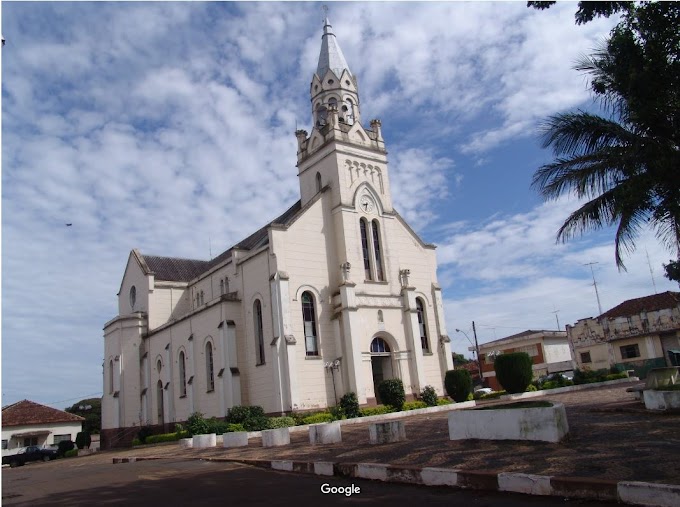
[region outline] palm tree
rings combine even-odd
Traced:
[[[622,253],[634,251],[636,237],[644,227],[651,226],[662,243],[680,256],[680,141],[678,131],[680,124],[680,79],[677,34],[663,37],[665,30],[644,23],[645,16],[658,15],[658,10],[651,13],[644,7],[630,12],[627,21],[617,26],[604,47],[578,64],[576,69],[590,74],[593,91],[611,117],[607,118],[582,111],[554,115],[540,124],[542,147],[552,149],[556,160],[539,168],[534,175],[532,185],[547,199],[555,199],[565,194],[572,194],[586,202],[568,217],[557,233],[557,239],[564,242],[587,231],[615,225],[615,258],[618,269],[625,269]],[[676,4],[669,18],[676,21],[679,11]]]

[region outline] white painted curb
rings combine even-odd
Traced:
[[[387,481],[387,471],[388,465],[380,464],[358,464],[356,471],[356,477],[359,478],[384,481]]]
[[[535,495],[552,495],[552,487],[550,483],[550,477],[529,474],[517,473],[498,473],[498,487],[499,491],[504,491]]]
[[[639,482],[618,482],[617,491],[620,501],[625,503],[649,506],[668,507],[677,507],[680,503],[680,486],[674,485]]]
[[[293,462],[291,461],[272,461],[271,464],[271,468],[275,470],[286,471],[293,471]]]
[[[440,486],[444,485],[449,486],[457,486],[457,471],[449,469],[430,467],[426,467],[421,470],[421,479],[423,484],[430,486]]]

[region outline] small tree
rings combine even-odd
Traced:
[[[494,368],[498,382],[503,386],[507,393],[523,393],[532,380],[533,374],[531,357],[526,352],[516,352],[504,354],[497,356],[494,362]]]
[[[74,442],[69,440],[63,440],[58,443],[58,447],[57,454],[58,456],[63,457],[67,451],[74,450],[75,446]]]
[[[394,407],[398,412],[402,409],[405,402],[405,393],[402,381],[399,379],[387,379],[379,383],[378,388],[378,392],[381,399],[384,404]]]
[[[91,445],[91,437],[88,431],[82,431],[77,434],[75,442],[78,449],[82,449],[87,448]]]
[[[457,402],[463,402],[467,400],[472,391],[472,379],[469,371],[464,369],[460,369],[456,370],[448,370],[445,375],[445,388],[449,396]]]
[[[424,388],[420,395],[421,400],[428,406],[437,406],[438,398],[435,389],[430,385],[424,387]]]
[[[356,394],[353,392],[349,392],[341,397],[339,404],[341,408],[344,415],[348,418],[355,418],[361,416],[360,411],[358,400]]]
[[[199,435],[208,433],[209,427],[208,421],[204,418],[202,413],[198,412],[193,412],[187,420],[186,426],[190,436]]]

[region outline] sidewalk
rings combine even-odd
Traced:
[[[560,443],[508,441],[450,441],[448,433],[448,412],[408,416],[404,417],[407,441],[398,443],[378,445],[369,445],[368,422],[342,426],[342,444],[310,446],[307,431],[291,433],[291,445],[264,449],[259,438],[251,438],[247,448],[179,449],[177,443],[115,452],[116,455],[145,459],[162,458],[213,459],[245,461],[281,469],[313,469],[313,462],[335,463],[336,473],[345,473],[336,464],[378,464],[419,470],[425,467],[454,469],[464,475],[479,477],[482,481],[500,473],[528,474],[554,478],[553,482],[576,480],[573,484],[598,484],[616,492],[616,484],[626,480],[680,486],[680,414],[659,414],[647,412],[642,404],[625,391],[634,383],[546,396],[542,398],[565,404],[570,431],[568,439]],[[299,462],[295,467],[291,464],[271,465],[271,461]],[[477,405],[506,403],[496,400]],[[673,488],[673,495],[680,495],[680,489]],[[345,474],[358,477],[356,471]],[[385,471],[381,469],[376,473],[386,475]]]

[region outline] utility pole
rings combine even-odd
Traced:
[[[482,371],[480,356],[479,347],[476,333],[476,329],[474,321],[472,321],[473,334],[474,334],[476,352],[478,369],[479,376],[482,383],[484,382]]]
[[[597,287],[596,281],[594,275],[594,271],[592,266],[598,262],[592,262],[590,263],[584,264],[584,266],[590,266],[592,276],[593,280],[593,285],[595,290],[598,306],[599,314],[597,315],[602,315],[602,309],[599,294]]]

